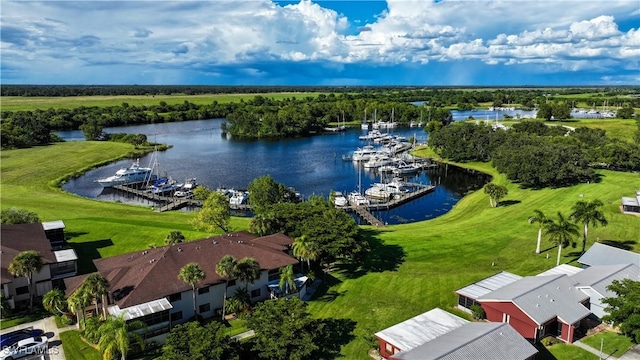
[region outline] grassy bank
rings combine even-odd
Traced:
[[[367,351],[373,344],[373,333],[436,307],[451,310],[457,302],[453,290],[503,270],[522,275],[530,275],[555,266],[556,250],[548,241],[543,243],[544,253],[534,254],[537,228],[526,221],[535,208],[553,216],[558,210],[568,214],[572,205],[579,200],[601,199],[605,204],[605,214],[610,223],[606,228],[590,228],[590,244],[597,239],[627,241],[636,251],[640,250],[640,218],[619,213],[620,196],[632,196],[634,190],[640,188],[639,174],[599,171],[600,183],[582,184],[567,188],[534,191],[521,189],[485,163],[472,163],[464,166],[491,174],[495,182],[506,186],[510,193],[502,202],[506,205],[491,209],[487,196],[480,191],[467,195],[448,214],[432,220],[383,228],[363,227],[373,247],[373,253],[359,269],[340,267],[328,275],[315,300],[311,301],[309,309],[317,317],[350,319],[357,323],[353,338],[342,350],[344,357],[350,359],[368,359]],[[66,232],[82,260],[82,270],[91,269],[91,258],[110,256],[145,248],[151,243],[159,244],[171,230],[181,230],[189,240],[209,235],[195,231],[187,224],[193,214],[182,212],[154,213],[149,208],[87,199],[65,193],[54,186],[57,180],[93,165],[125,156],[133,147],[124,144],[89,142],[69,142],[46,147],[1,152],[1,208],[17,207],[36,212],[45,221],[62,219],[66,225]],[[563,251],[562,263],[575,263],[579,249],[569,248]],[[245,229],[249,223],[247,219],[233,218],[234,229]]]
[[[329,286],[321,289],[319,298],[311,303],[310,308],[315,315],[321,317],[343,317],[356,321],[355,339],[344,348],[343,353],[349,359],[367,359],[366,351],[371,346],[372,336],[375,332],[436,307],[451,310],[457,305],[454,290],[503,270],[522,275],[532,275],[555,266],[556,250],[548,241],[543,243],[544,252],[538,255],[534,253],[538,228],[526,222],[534,209],[539,209],[552,216],[559,210],[568,214],[572,205],[579,200],[599,198],[606,204],[605,213],[610,222],[608,227],[590,229],[590,244],[598,238],[631,241],[636,251],[640,249],[640,218],[621,214],[618,209],[621,196],[630,196],[640,185],[638,174],[603,171],[601,183],[584,184],[562,189],[524,190],[511,183],[486,164],[475,163],[467,166],[492,174],[495,182],[506,186],[510,194],[503,200],[510,205],[490,209],[487,195],[479,191],[465,197],[446,215],[429,221],[403,225],[389,226],[383,229],[367,228],[375,246],[375,256],[363,267],[369,272],[359,272],[352,269],[343,269],[333,272],[329,278]],[[569,248],[563,250],[562,262],[575,264],[579,249]]]
[[[0,98],[2,111],[32,111],[38,109],[45,110],[51,108],[57,109],[66,108],[74,108],[82,106],[88,107],[97,106],[101,107],[114,106],[120,106],[124,102],[134,106],[143,106],[158,105],[162,100],[168,104],[180,104],[186,101],[196,104],[210,104],[214,101],[220,103],[237,102],[243,100],[253,99],[257,95],[278,100],[291,97],[302,98],[309,96],[314,97],[321,93],[265,93],[261,94],[226,94],[174,95],[129,95],[107,96],[88,96],[66,97],[30,97],[6,96]]]
[[[133,150],[132,146],[124,144],[100,142],[70,142],[27,149],[1,151],[1,205],[2,209],[14,207],[21,208],[36,212],[43,221],[63,220],[66,226],[66,234],[79,256],[81,271],[93,270],[91,259],[115,255],[147,248],[149,244],[161,245],[169,232],[179,230],[189,239],[201,238],[211,234],[195,231],[187,222],[194,214],[179,211],[163,213],[153,212],[150,208],[88,199],[69,194],[54,186],[69,174],[79,173],[79,169],[86,169],[98,163],[102,163],[126,156]],[[247,227],[248,219],[232,218],[232,228],[243,229]]]

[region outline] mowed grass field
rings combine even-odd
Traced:
[[[604,211],[610,225],[590,229],[589,245],[598,239],[625,242],[636,251],[640,251],[640,217],[620,214],[620,196],[631,196],[640,186],[640,174],[605,171],[599,171],[601,182],[558,189],[530,190],[521,189],[483,162],[464,165],[491,174],[495,182],[508,187],[509,195],[502,201],[509,205],[491,209],[487,196],[480,190],[466,196],[447,214],[433,220],[381,228],[365,226],[363,232],[371,242],[372,253],[359,268],[337,266],[328,274],[315,299],[310,302],[309,309],[314,316],[321,318],[337,318],[355,321],[354,336],[336,340],[336,346],[342,345],[342,356],[347,359],[368,359],[367,350],[374,346],[373,333],[436,307],[452,311],[456,304],[455,290],[503,270],[522,275],[532,275],[556,265],[556,249],[544,239],[542,254],[535,255],[537,227],[526,222],[536,208],[553,217],[558,210],[568,215],[577,200],[601,199],[605,204]],[[70,174],[129,154],[133,147],[122,144],[95,142],[69,142],[38,148],[2,151],[0,161],[1,208],[17,207],[36,212],[43,221],[63,220],[71,243],[80,255],[82,271],[92,271],[91,259],[145,249],[150,243],[160,244],[171,230],[181,230],[189,240],[211,235],[194,231],[188,223],[194,214],[185,212],[155,213],[148,208],[86,199],[66,193],[56,187],[56,183]],[[562,262],[574,264],[579,252],[579,247],[563,249]],[[248,219],[233,218],[234,230],[247,229]]]
[[[29,97],[7,96],[0,97],[0,109],[3,111],[32,111],[38,109],[45,110],[51,108],[55,109],[99,106],[97,107],[120,106],[123,102],[133,106],[144,106],[158,105],[162,100],[168,104],[180,104],[186,101],[199,105],[206,104],[210,104],[214,101],[221,103],[235,102],[252,99],[257,95],[278,100],[294,97],[299,98],[303,98],[308,96],[315,97],[319,95],[319,92],[311,92],[307,93],[299,92],[284,93],[278,92],[277,93],[227,94],[175,95],[144,95],[94,96],[60,97]]]

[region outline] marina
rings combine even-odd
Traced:
[[[338,132],[301,138],[273,140],[249,140],[235,139],[221,134],[220,126],[225,119],[212,119],[173,123],[152,124],[104,129],[110,133],[145,133],[152,142],[171,144],[171,149],[157,153],[159,168],[156,172],[159,178],[172,178],[181,183],[186,183],[186,179],[197,178],[197,183],[210,189],[246,189],[253,179],[269,174],[277,182],[296,189],[306,199],[313,195],[328,198],[330,191],[339,191],[346,197],[361,188],[361,194],[375,183],[381,183],[381,172],[385,178],[400,177],[404,182],[436,186],[433,190],[410,201],[389,207],[377,206],[369,211],[383,223],[394,224],[430,219],[445,213],[466,193],[482,187],[488,179],[486,175],[451,166],[439,165],[420,158],[412,159],[406,150],[402,155],[402,162],[421,166],[417,172],[402,173],[390,166],[385,171],[381,168],[363,169],[363,162],[343,161],[341,155],[350,155],[359,147],[367,146],[367,141],[360,140],[359,136],[366,135],[369,130],[362,130],[358,127]],[[101,187],[94,180],[111,176],[120,169],[128,167],[137,159],[127,159],[89,170],[81,176],[70,179],[62,186],[65,191],[93,199],[149,207],[157,210],[194,211],[199,205],[191,199],[189,191],[139,196],[118,189]],[[412,144],[401,139],[417,138],[417,144],[426,142],[427,134],[415,128],[402,128],[388,129],[401,143]],[[233,207],[232,214],[242,216],[250,216],[250,208],[246,204]],[[145,166],[152,163],[152,153],[140,157],[139,162]],[[71,133],[63,137],[70,139],[82,137],[81,133]],[[350,212],[358,222],[362,221],[355,213]],[[384,148],[383,144],[374,144],[373,148]],[[371,199],[371,203],[379,203]]]

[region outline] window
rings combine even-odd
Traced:
[[[209,293],[209,289],[211,289],[209,287],[205,287],[203,288],[199,288],[198,290],[198,294],[201,295],[207,293]]]
[[[385,349],[388,354],[393,354],[393,346],[391,344],[387,343],[385,345]]]
[[[273,269],[268,271],[268,281],[272,281],[277,280],[280,278],[280,273],[279,269]]]
[[[174,294],[170,294],[168,298],[169,302],[173,302],[180,301],[181,299],[181,293],[176,293]]]
[[[183,315],[181,310],[180,312],[172,313],[171,316],[171,322],[179,321],[182,320]]]
[[[75,261],[67,261],[65,262],[50,264],[51,277],[54,278],[58,276],[69,274],[75,274],[76,272],[76,268]]]
[[[168,322],[170,318],[169,311],[170,310],[165,310],[163,311],[147,315],[144,316],[137,319],[143,322],[148,326],[150,326],[166,322]]]
[[[229,287],[234,286],[236,285],[236,281],[235,279],[231,279],[230,281],[229,279],[227,286]]]
[[[29,287],[27,286],[23,286],[15,289],[16,291],[16,295],[21,295],[30,293],[29,292]]]
[[[208,303],[204,304],[199,306],[199,312],[202,313],[210,311],[210,304]]]
[[[251,296],[252,298],[257,297],[259,297],[261,295],[261,291],[260,289],[256,289],[251,291]]]

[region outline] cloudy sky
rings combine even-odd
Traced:
[[[5,84],[222,84],[258,85],[602,85],[640,84],[640,2],[636,0],[492,0],[282,1],[260,0],[228,1],[181,1],[151,0],[127,1],[3,1],[0,10],[1,81]]]

